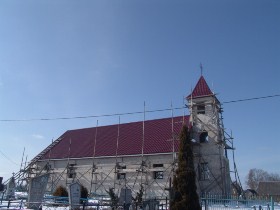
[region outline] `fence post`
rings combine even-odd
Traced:
[[[83,204],[83,208],[81,209],[85,210],[85,208],[86,202],[84,200]]]
[[[8,203],[7,209],[8,208],[10,207],[11,200],[9,198]]]
[[[271,197],[271,210],[274,210],[274,200],[272,196]]]
[[[19,209],[22,209],[23,204],[23,200],[22,198],[20,204]]]
[[[3,190],[1,200],[1,205],[4,197],[4,194],[5,190],[4,192]]]

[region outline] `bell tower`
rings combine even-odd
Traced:
[[[221,114],[221,105],[215,94],[210,89],[204,77],[201,75],[196,85],[191,94],[186,97],[190,115],[190,122],[192,126],[193,134],[195,160],[199,191],[203,193],[223,194],[225,195],[230,193],[231,185],[229,162],[227,158],[225,138],[224,137],[224,131]]]

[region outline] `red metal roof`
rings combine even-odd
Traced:
[[[203,76],[201,76],[194,89],[192,92],[187,98],[188,99],[192,97],[193,98],[197,98],[207,96],[214,95],[213,93],[209,87]]]
[[[60,138],[61,140],[43,154],[39,159],[52,159],[75,158],[94,157],[94,147],[95,149],[95,157],[110,156],[116,156],[116,150],[118,156],[127,155],[137,155],[142,154],[142,144],[144,144],[143,150],[143,154],[166,153],[172,152],[172,118],[165,118],[163,119],[150,120],[143,122],[136,122],[97,127],[72,130],[65,132]],[[179,116],[173,118],[174,133],[178,135],[184,122],[188,124],[189,116]],[[178,151],[179,141],[175,141],[175,151]],[[118,140],[118,150],[117,147],[117,138]],[[119,132],[119,139],[118,136],[118,130]],[[144,129],[144,135],[142,134]],[[96,139],[96,145],[94,146]]]

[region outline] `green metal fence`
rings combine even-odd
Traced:
[[[251,197],[249,198],[229,196],[211,195],[205,195],[200,197],[201,202],[202,210],[231,210],[235,209],[242,210],[280,210],[280,206],[278,203],[274,203],[272,197]],[[168,210],[170,205],[168,198],[164,199],[156,199],[144,201],[143,203],[132,203],[131,205],[121,204],[114,208],[115,209],[126,209],[141,210],[145,209],[154,210]],[[47,196],[40,203],[42,210],[69,210],[69,201],[67,197],[63,197]],[[111,201],[107,199],[105,200],[85,199],[84,198],[79,206],[79,210],[90,210],[113,209],[111,205]],[[26,208],[26,200],[6,200],[1,203],[0,201],[0,209],[21,209]]]
[[[211,195],[204,195],[206,196],[202,196],[201,200],[202,210],[222,210],[226,209],[229,210],[233,209],[246,210],[254,209],[255,210],[273,210],[280,209],[280,206],[275,208],[274,202],[272,197],[252,197],[248,198],[242,197],[227,196]]]

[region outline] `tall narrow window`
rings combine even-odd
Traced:
[[[205,114],[205,105],[198,105],[197,108],[197,114]]]
[[[209,180],[210,178],[210,173],[208,165],[208,163],[206,162],[202,163],[200,163],[198,168],[199,170],[199,178],[201,181],[205,180]]]
[[[75,178],[76,177],[75,166],[77,164],[69,164],[67,168],[67,177],[70,178]]]

